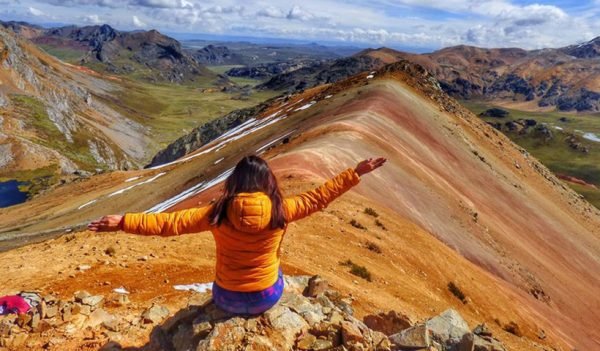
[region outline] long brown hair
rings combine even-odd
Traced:
[[[239,161],[231,175],[227,178],[222,196],[217,200],[209,217],[210,225],[220,225],[227,216],[227,208],[230,201],[236,194],[244,192],[263,192],[271,199],[272,207],[270,229],[285,228],[286,222],[282,196],[276,178],[265,160],[257,156],[252,155],[245,157]]]

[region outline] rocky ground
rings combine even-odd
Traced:
[[[29,349],[63,350],[71,347],[73,341],[79,339],[77,349],[127,350],[275,350],[403,350],[426,349],[431,351],[454,350],[505,351],[504,347],[483,323],[472,330],[456,310],[449,309],[435,317],[416,323],[405,315],[392,311],[360,320],[353,316],[352,298],[330,289],[327,281],[317,276],[285,276],[286,291],[278,304],[263,314],[255,316],[236,316],[219,309],[212,301],[210,292],[190,294],[187,306],[174,313],[161,304],[152,304],[141,313],[127,307],[130,303],[127,290],[120,288],[110,295],[92,295],[85,291],[77,291],[70,299],[61,299],[47,294],[28,314],[4,316],[0,321],[0,347],[10,350]],[[125,335],[143,334],[152,329],[147,344],[133,348],[120,345]]]

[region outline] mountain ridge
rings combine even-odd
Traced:
[[[481,99],[511,103],[525,103],[532,109],[555,108],[562,111],[600,111],[600,65],[594,58],[599,56],[595,46],[600,40],[597,38],[584,45],[553,49],[533,50],[529,51],[517,48],[508,48],[490,49],[464,45],[445,48],[428,54],[413,54],[388,48],[366,49],[349,58],[336,60],[287,73],[274,76],[260,87],[268,89],[274,88],[295,90],[335,81],[357,73],[353,69],[340,70],[336,76],[328,73],[336,66],[344,67],[344,61],[362,63],[360,69],[364,71],[371,71],[397,60],[406,59],[421,65],[430,71],[440,82],[443,89],[453,97],[465,99]]]
[[[192,82],[204,78],[216,78],[216,74],[210,71],[190,55],[185,52],[178,41],[155,30],[126,32],[117,30],[107,24],[81,27],[73,25],[55,28],[44,29],[30,25],[26,23],[0,22],[6,28],[15,29],[17,34],[25,32],[32,33],[24,36],[39,46],[49,45],[54,51],[63,49],[71,55],[75,54],[80,56],[78,64],[85,65],[91,65],[112,74],[127,74],[136,73],[148,80],[155,82],[164,81],[178,83]]]

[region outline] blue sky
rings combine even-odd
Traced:
[[[39,24],[62,23],[85,25],[106,23],[123,30],[154,29],[165,32],[194,33],[220,35],[284,38],[332,42],[378,47],[411,48],[426,50],[461,44],[489,47],[520,47],[528,49],[565,46],[589,40],[600,35],[600,0],[574,1],[568,0],[546,1],[520,0],[452,0],[437,1],[429,0],[328,0],[274,1],[250,0],[242,1],[216,0],[0,0],[0,20],[21,20]]]

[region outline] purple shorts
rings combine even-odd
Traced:
[[[284,286],[284,281],[282,271],[280,270],[278,279],[272,286],[261,291],[253,292],[239,292],[228,290],[218,286],[216,282],[213,285],[212,293],[215,304],[220,308],[230,313],[246,315],[254,315],[263,313],[277,303],[283,294]]]

